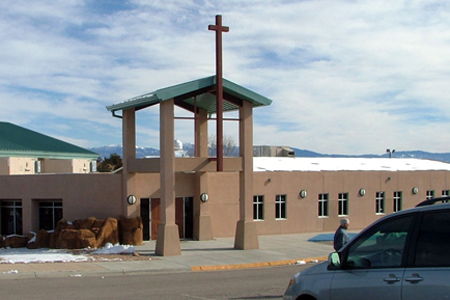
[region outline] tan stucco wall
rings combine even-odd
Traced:
[[[143,198],[160,198],[160,178],[159,173],[149,173],[145,174],[136,174],[135,178],[136,182],[136,196],[138,199]],[[175,178],[176,189],[175,196],[178,197],[188,197],[193,195],[194,191],[194,182],[195,178],[193,174],[176,173]]]
[[[389,172],[367,171],[337,172],[254,172],[254,195],[264,195],[265,206],[264,210],[265,220],[257,222],[258,234],[274,234],[304,232],[332,231],[339,225],[338,208],[338,193],[348,193],[349,201],[349,212],[348,217],[351,221],[351,228],[357,230],[365,227],[382,216],[393,212],[393,191],[402,191],[402,209],[411,208],[425,199],[427,190],[435,190],[435,197],[441,196],[442,190],[450,189],[450,172],[444,171],[433,171]],[[275,220],[275,198],[277,194],[287,194],[287,220]],[[318,197],[319,193],[329,193],[329,217],[318,217]],[[379,215],[375,214],[375,192],[385,192],[385,214]],[[301,198],[299,194],[301,190],[307,190],[307,198]],[[358,191],[363,187],[366,192],[365,196],[360,196]],[[412,194],[413,187],[417,187],[420,192],[416,195]]]
[[[359,230],[386,214],[393,213],[393,191],[402,191],[402,209],[412,208],[419,202],[425,199],[427,190],[435,190],[435,196],[440,197],[442,190],[450,189],[450,172],[442,171],[381,172],[377,171],[353,171],[343,172],[329,171],[327,172],[254,172],[254,188],[253,195],[264,195],[264,221],[256,221],[258,234],[263,235],[308,232],[334,231],[338,225],[340,218],[337,213],[339,193],[348,193],[349,201],[349,215],[352,229]],[[199,215],[198,209],[207,209],[207,215],[211,216],[212,231],[214,237],[227,237],[234,236],[237,222],[239,218],[239,172],[208,172],[207,175],[209,200],[207,203],[202,203],[195,198],[196,211],[195,216]],[[159,174],[138,174],[136,183],[139,198],[159,198]],[[194,196],[195,190],[194,174],[176,173],[176,197]],[[280,194],[285,194],[287,199],[287,218],[283,220],[275,220],[275,197]],[[318,197],[319,193],[329,193],[329,217],[318,217]],[[379,215],[375,214],[375,193],[380,191],[385,192],[385,214]],[[301,190],[307,190],[307,198],[301,198],[299,194]],[[366,190],[365,196],[360,196],[358,191],[362,188]],[[417,187],[420,192],[416,195],[412,194],[413,187]]]
[[[35,163],[36,159],[34,158],[18,157],[11,157],[9,158],[0,158],[0,174],[4,175],[11,174],[34,174],[35,172]]]
[[[92,161],[85,159],[73,159],[72,162],[72,172],[75,173],[89,173],[90,171],[90,162]]]
[[[9,173],[9,158],[0,158],[0,175],[8,175]]]
[[[71,160],[57,159],[43,159],[42,162],[42,173],[81,173],[79,174],[86,173],[90,173],[90,160],[84,159],[75,159]]]
[[[85,159],[40,159],[41,163],[41,173],[90,173],[90,164],[91,160]],[[4,158],[0,158],[0,175],[34,174],[37,173],[35,164],[38,159],[34,158],[18,157],[6,157]]]
[[[211,218],[213,237],[227,237],[234,236],[236,231],[236,224],[239,219],[239,172],[223,172],[219,173],[208,173],[208,192],[209,196],[208,207]]]
[[[43,161],[42,159],[42,173],[72,173],[72,161],[70,160],[49,159],[44,159]]]
[[[407,171],[397,172],[359,171],[338,172],[329,171],[325,172],[255,172],[253,179],[253,195],[264,195],[264,221],[255,221],[259,235],[330,231],[334,231],[339,222],[337,211],[339,193],[349,193],[349,217],[351,221],[351,229],[357,230],[365,227],[382,216],[375,213],[375,193],[379,191],[385,192],[385,214],[391,213],[393,208],[393,191],[401,191],[403,195],[403,209],[411,208],[426,198],[426,190],[434,190],[436,198],[440,196],[442,191],[450,189],[450,171]],[[24,233],[30,230],[38,230],[37,200],[61,199],[63,203],[63,215],[68,220],[91,217],[101,218],[112,217],[118,218],[127,213],[130,217],[140,215],[139,200],[143,198],[160,198],[160,173],[135,174],[135,194],[139,202],[132,206],[126,206],[122,194],[122,174],[51,174],[29,175],[0,175],[0,200],[22,200]],[[205,203],[200,202],[197,191],[196,174],[188,173],[175,173],[176,197],[194,197],[195,215],[196,219],[200,214],[210,216],[213,237],[229,237],[234,236],[239,215],[239,172],[209,172],[205,174],[207,183],[205,192],[209,193],[209,201]],[[275,197],[279,194],[285,194],[287,199],[287,218],[283,220],[275,220]],[[329,217],[318,217],[317,211],[319,193],[329,193]],[[306,199],[299,196],[300,190],[307,190]],[[359,191],[362,187],[366,190],[365,196],[360,196]],[[415,186],[419,191],[416,196],[411,192]],[[129,208],[124,212],[124,206]]]
[[[25,233],[31,230],[38,230],[38,221],[37,200],[48,200],[55,199],[62,200],[63,204],[63,212],[64,218],[70,221],[90,217],[102,218],[113,217],[118,218],[122,216],[121,181],[121,174],[60,174],[58,175],[42,174],[40,175],[22,175],[0,176],[0,200],[9,200],[13,199],[22,201],[23,217],[23,228]]]

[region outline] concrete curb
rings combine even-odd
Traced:
[[[291,260],[271,261],[267,262],[251,263],[238,264],[222,265],[197,266],[190,267],[193,272],[207,271],[229,270],[240,269],[255,268],[272,267],[276,266],[295,265],[300,263],[298,262],[313,263],[325,261],[329,258],[325,256],[321,256],[319,257],[314,257]]]

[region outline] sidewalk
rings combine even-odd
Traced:
[[[154,256],[155,241],[146,242],[140,246],[136,246],[136,251],[143,256],[148,256],[150,260],[146,261],[81,262],[28,264],[0,264],[0,279],[6,279],[44,277],[50,277],[107,276],[125,274],[133,274],[153,272],[190,271],[203,271],[258,267],[295,264],[301,260],[307,263],[318,260],[322,262],[333,249],[331,243],[313,242],[307,240],[322,233],[305,233],[299,234],[260,236],[259,241],[260,249],[252,250],[234,250],[234,238],[219,238],[209,241],[180,241],[182,256]]]

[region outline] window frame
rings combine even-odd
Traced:
[[[385,215],[385,193],[384,191],[380,191],[375,193],[375,214],[378,215]]]
[[[264,196],[262,195],[254,195],[253,198],[253,220],[256,221],[264,221]]]
[[[8,200],[10,199],[5,199],[0,201],[0,218],[1,222],[0,227],[1,231],[0,231],[2,235],[23,235],[23,205],[22,200],[14,199]],[[3,228],[7,221],[8,220],[3,220],[4,209],[12,210],[12,227],[13,232],[9,232],[8,227],[7,229]]]
[[[318,194],[318,217],[321,218],[328,218],[329,216],[329,194],[327,193],[320,193],[322,194]]]
[[[402,191],[394,191],[393,194],[393,212],[397,212],[402,210]]]
[[[442,190],[442,197],[446,197],[450,196],[450,190]],[[448,200],[443,200],[442,203],[447,203],[450,201]]]
[[[275,219],[278,220],[286,220],[287,218],[287,198],[286,194],[278,194],[277,196],[276,194],[275,205]]]
[[[349,204],[348,193],[339,193],[338,196],[338,216],[341,217],[345,217],[349,215]]]
[[[38,202],[38,207],[39,225],[40,229],[51,230],[55,230],[56,226],[59,221],[60,220],[64,218],[63,202],[62,199],[39,199]],[[48,229],[42,228],[43,226],[44,220],[41,219],[44,208],[45,209],[50,209],[51,213],[51,218],[53,229]],[[61,219],[57,220],[57,215],[56,210],[60,211]]]

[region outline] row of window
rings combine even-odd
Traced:
[[[21,235],[23,234],[22,221],[22,201],[1,201],[0,210],[0,234],[5,236],[14,234]],[[62,205],[62,201],[50,201],[46,202],[39,202],[39,229],[51,230],[55,229],[57,222],[62,219],[63,215]]]
[[[264,196],[258,195],[253,198],[253,216],[254,220],[264,220]],[[275,204],[275,219],[286,219],[286,195],[276,195]],[[318,194],[318,217],[329,217],[329,193]],[[338,193],[338,205],[337,212],[338,216],[348,216],[349,212],[348,193]],[[384,191],[380,191],[375,193],[375,214],[385,214],[386,195]],[[402,210],[402,191],[394,191],[393,194],[392,203],[393,213]],[[435,190],[430,190],[426,192],[426,199],[430,199],[435,197]],[[450,196],[450,190],[442,190],[442,196]]]

